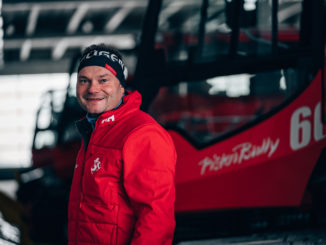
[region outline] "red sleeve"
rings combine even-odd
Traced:
[[[158,126],[146,125],[133,131],[128,137],[123,148],[124,174],[124,186],[131,203],[132,207],[135,212],[137,219],[131,245],[141,244],[170,244],[172,243],[175,226],[174,210],[175,194],[175,174],[176,154],[173,142],[167,132]]]

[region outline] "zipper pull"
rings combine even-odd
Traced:
[[[84,198],[83,193],[81,193],[80,203],[79,207],[81,208],[82,207],[82,203]]]

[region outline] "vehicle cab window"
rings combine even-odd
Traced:
[[[178,81],[174,83],[169,82],[160,88],[158,95],[149,107],[149,111],[162,125],[174,128],[181,131],[199,144],[205,144],[257,120],[262,120],[296,96],[311,82],[312,74],[307,60],[301,59],[296,61],[292,56],[300,53],[303,49],[301,33],[303,1],[223,1],[183,1],[163,1],[164,9],[159,17],[159,24],[156,36],[156,48],[162,48],[165,52],[168,66],[173,67],[176,73],[183,67],[186,74]]]

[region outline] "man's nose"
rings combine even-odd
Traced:
[[[91,81],[89,85],[88,92],[90,93],[94,93],[99,92],[99,84],[95,81]]]

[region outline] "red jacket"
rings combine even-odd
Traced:
[[[175,226],[174,212],[175,190],[174,176],[175,172],[176,154],[174,146],[169,134],[147,114],[139,110],[142,96],[137,92],[132,92],[124,97],[122,105],[116,110],[105,112],[97,119],[94,131],[91,132],[89,123],[84,119],[77,125],[83,136],[83,143],[77,157],[70,196],[68,222],[69,220],[68,235],[69,244],[160,244],[171,244]]]

